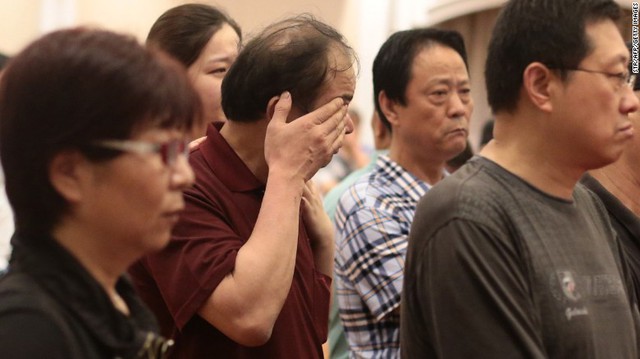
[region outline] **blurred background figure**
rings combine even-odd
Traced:
[[[138,297],[124,273],[132,263],[146,253],[164,247],[184,205],[182,190],[192,185],[194,176],[186,157],[187,134],[198,120],[200,102],[182,66],[166,55],[147,50],[133,38],[105,31],[77,28],[50,33],[31,44],[10,62],[0,82],[0,155],[5,174],[7,195],[15,214],[16,231],[12,239],[13,251],[7,274],[0,279],[0,354],[14,358],[161,358],[170,344],[159,336],[156,321]]]
[[[370,157],[368,151],[362,146],[360,135],[361,134],[360,127],[361,122],[359,112],[350,108],[349,113],[354,125],[354,131],[350,135],[345,137],[343,146],[327,166],[321,168],[313,178],[313,180],[319,188],[323,195],[327,193],[351,173],[366,166],[369,162]]]
[[[8,61],[9,59],[9,57],[5,55],[0,53],[0,73]]]
[[[4,181],[4,174],[0,166],[0,273],[6,268],[11,251],[10,240],[14,230],[13,217],[12,211],[6,197]],[[3,70],[9,59],[10,58],[0,53],[0,81],[2,77]]]
[[[235,21],[219,9],[203,4],[187,4],[172,8],[160,16],[150,29],[147,39],[147,45],[162,49],[174,57],[186,67],[190,78],[203,104],[203,122],[194,129],[193,138],[198,138],[205,135],[207,124],[217,122],[224,122],[226,118],[221,105],[221,84],[229,68],[237,58],[242,36],[241,29]]]

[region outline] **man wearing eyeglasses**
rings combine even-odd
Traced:
[[[635,80],[628,73],[629,55],[616,24],[620,16],[620,8],[611,0],[510,0],[501,13],[492,34],[485,71],[489,101],[495,116],[494,139],[469,163],[428,192],[419,203],[410,234],[401,311],[401,351],[405,358],[638,358],[638,309],[625,256],[602,203],[578,182],[586,171],[606,165],[616,160],[633,137],[634,129],[627,115],[638,109],[639,101],[630,87]]]
[[[614,228],[619,237],[629,262],[630,272],[634,282],[637,297],[640,298],[640,165],[640,134],[636,133],[631,142],[625,149],[619,159],[610,165],[591,171],[582,178],[581,182],[601,199],[609,214]],[[640,129],[640,110],[628,115],[636,132]],[[640,81],[635,81],[633,88],[635,95],[640,98]],[[626,45],[631,53],[631,42]],[[627,70],[632,71],[631,62]]]

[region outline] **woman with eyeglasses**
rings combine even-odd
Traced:
[[[123,275],[131,264],[146,253],[160,249],[168,242],[171,230],[184,206],[182,191],[193,183],[193,174],[186,157],[187,137],[200,116],[200,101],[182,66],[167,56],[144,48],[132,38],[104,31],[78,28],[54,32],[34,42],[14,58],[4,73],[0,86],[0,155],[5,172],[7,196],[14,210],[16,230],[12,240],[14,249],[7,274],[0,279],[0,357],[10,358],[160,358],[171,343],[159,337],[156,321],[135,293],[129,280]]]
[[[151,27],[146,41],[148,46],[160,48],[181,62],[187,69],[189,77],[200,96],[203,106],[202,122],[194,130],[193,138],[204,136],[206,127],[211,122],[224,122],[226,118],[221,105],[221,83],[228,70],[237,57],[242,37],[241,29],[235,21],[219,9],[205,4],[185,4],[170,9],[161,15]]]

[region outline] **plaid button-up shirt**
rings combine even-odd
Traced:
[[[383,154],[379,158],[373,171],[359,180],[341,197],[336,215],[336,287],[340,314],[350,347],[350,357],[367,358],[399,358],[399,309],[408,234],[419,199],[429,190],[430,186],[405,170]]]

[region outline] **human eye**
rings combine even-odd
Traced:
[[[458,91],[460,95],[464,95],[466,96],[470,95],[471,90],[469,89],[471,88],[464,87],[460,89],[458,90],[460,91]]]
[[[630,75],[631,74],[627,71],[623,71],[625,72],[613,73],[615,74],[610,74],[610,77],[617,81],[617,85],[620,86],[622,86],[628,82]]]
[[[449,90],[447,89],[434,89],[428,93],[429,97],[433,99],[436,102],[442,102],[446,100],[448,98],[449,94]]]
[[[217,67],[208,71],[207,74],[219,76],[221,75],[224,76],[228,70],[228,68],[226,67]]]
[[[183,155],[188,156],[188,142],[185,140],[181,140],[176,139],[160,144],[159,145],[159,151],[158,151],[161,155],[164,163],[169,166],[172,166],[175,162],[178,156],[182,154]]]
[[[460,98],[464,101],[467,101],[470,97],[470,92],[471,92],[470,88],[466,87],[462,87],[464,88],[459,89],[458,94]]]

